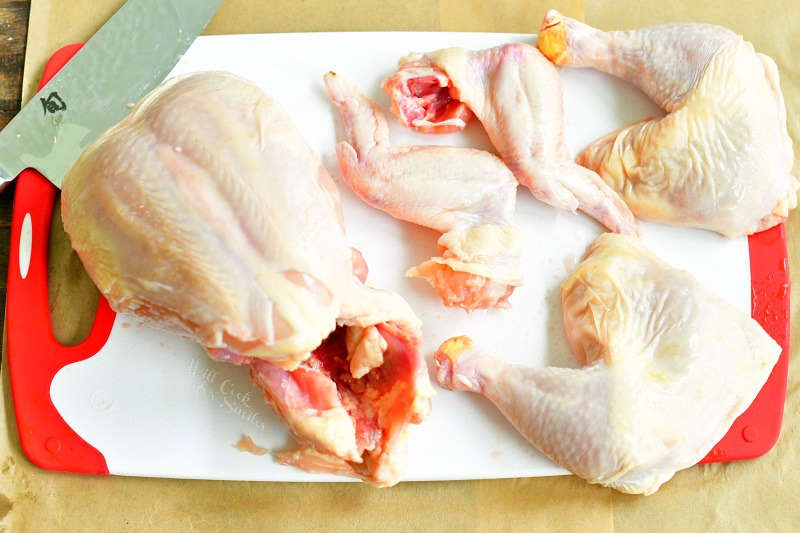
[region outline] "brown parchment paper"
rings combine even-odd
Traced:
[[[3,367],[1,416],[6,430],[0,432],[0,528],[16,531],[183,531],[353,530],[552,531],[609,531],[791,528],[800,518],[793,501],[800,488],[798,457],[794,449],[800,441],[798,418],[800,372],[792,364],[783,435],[775,449],[762,459],[734,464],[695,467],[679,474],[652,497],[626,497],[571,477],[401,484],[393,488],[379,490],[360,484],[217,482],[71,475],[44,471],[31,465],[20,451],[6,373]],[[552,6],[576,18],[584,17],[584,1],[486,0],[227,0],[205,32],[209,33],[363,30],[413,30],[535,32],[546,9]],[[698,20],[723,24],[745,35],[760,51],[770,54],[779,65],[795,146],[800,138],[800,71],[792,64],[793,53],[799,53],[800,18],[792,10],[793,0],[767,0],[745,5],[682,6],[657,0],[585,1],[586,21],[604,28],[624,28],[669,21]],[[23,102],[33,94],[46,59],[60,45],[85,40],[122,4],[122,0],[32,0],[23,92]],[[97,298],[62,233],[56,213],[50,259],[51,301],[56,336],[63,342],[77,342],[87,330]],[[790,261],[793,268],[800,269],[798,247],[791,243],[800,228],[797,213],[789,221]],[[794,275],[793,302],[797,303],[800,278]],[[443,441],[442,446],[469,445]]]

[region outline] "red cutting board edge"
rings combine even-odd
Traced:
[[[109,470],[102,453],[84,441],[61,417],[52,402],[49,391],[54,376],[62,367],[95,355],[108,340],[116,315],[101,296],[92,330],[87,339],[78,346],[64,347],[55,340],[50,321],[47,288],[47,249],[56,188],[35,170],[28,169],[21,174],[17,181],[12,223],[7,296],[7,318],[8,364],[18,430],[23,451],[32,462],[44,469],[93,474],[108,474]],[[779,437],[783,413],[787,380],[790,314],[789,307],[790,283],[784,224],[748,237],[750,261],[752,315],[782,348],[782,353],[768,380],[752,404],[734,423],[726,435],[700,463],[744,460],[761,456],[771,449]],[[44,69],[40,89],[81,48],[81,43],[63,47],[53,54]],[[25,276],[20,258],[20,242],[24,225],[32,231],[30,264]]]

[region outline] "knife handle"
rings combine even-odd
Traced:
[[[51,220],[57,189],[37,171],[27,168],[20,175],[16,184],[9,259],[6,320],[7,324],[8,366],[20,443],[25,454],[36,465],[46,469],[97,474],[109,474],[106,461],[102,454],[74,432],[58,413],[50,398],[50,387],[55,374],[65,366],[92,356],[100,350],[108,339],[116,315],[101,295],[91,333],[85,341],[75,346],[62,346],[55,338],[51,326],[48,296],[47,259]],[[40,88],[81,48],[79,44],[64,47],[53,55],[45,68]]]

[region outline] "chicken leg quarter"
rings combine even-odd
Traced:
[[[620,197],[594,172],[578,165],[569,158],[564,138],[563,96],[557,71],[535,47],[520,42],[480,51],[451,48],[424,54],[412,54],[400,60],[398,71],[384,82],[384,88],[392,98],[393,110],[404,125],[426,132],[452,131],[464,127],[470,115],[463,112],[463,106],[467,106],[481,122],[495,148],[521,184],[527,187],[536,198],[550,205],[571,211],[582,210],[612,231],[635,234],[638,230],[632,214]]]
[[[432,392],[421,350],[420,323],[405,301],[396,294],[363,285],[367,264],[347,245],[337,189],[331,178],[277,103],[253,84],[225,73],[200,73],[168,80],[146,96],[127,118],[101,135],[81,156],[64,178],[62,193],[64,227],[89,274],[115,310],[136,315],[152,326],[172,330],[201,344],[215,360],[249,365],[251,376],[300,443],[300,449],[278,456],[281,461],[314,471],[334,472],[358,477],[381,486],[396,483],[403,472],[405,427],[426,417]]]
[[[673,24],[628,31],[604,32],[550,10],[542,23],[538,44],[544,55],[559,65],[593,68],[617,76],[637,86],[669,114],[664,118],[640,121],[593,142],[578,158],[579,163],[595,171],[624,198],[637,217],[666,223],[704,228],[732,237],[758,232],[782,222],[797,203],[798,181],[790,174],[794,156],[786,125],[786,113],[774,60],[754,51],[752,44],[725,28],[706,24]]]
[[[670,267],[644,248],[637,238],[606,233],[595,240],[582,263],[563,284],[561,294],[565,333],[572,353],[584,364],[583,368],[531,368],[504,363],[485,354],[465,336],[446,340],[435,355],[439,382],[449,389],[472,391],[490,399],[522,435],[547,456],[584,479],[630,493],[652,494],[678,470],[697,464],[724,435],[737,417],[748,407],[766,381],[782,350],[756,322],[703,288],[690,274]]]
[[[478,308],[503,307],[514,289],[521,284],[519,231],[512,223],[516,197],[516,180],[501,160],[487,152],[474,149],[443,146],[390,146],[387,126],[383,113],[348,80],[330,71],[325,77],[328,93],[341,114],[348,140],[337,145],[338,159],[343,178],[358,196],[371,205],[401,219],[434,229],[443,233],[438,242],[444,253],[408,271],[408,275],[425,278],[435,288],[445,305],[461,307],[469,311]]]

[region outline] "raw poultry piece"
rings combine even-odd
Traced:
[[[794,156],[786,125],[786,115],[777,68],[771,57],[755,52],[752,44],[725,28],[706,24],[673,24],[628,31],[604,32],[550,10],[542,23],[538,45],[545,55],[558,65],[589,67],[617,76],[637,86],[669,114],[664,118],[640,121],[593,142],[578,158],[579,163],[598,172],[605,181],[624,198],[637,217],[672,224],[707,228],[729,237],[754,233],[781,223],[797,203],[798,181],[790,174]]]
[[[137,315],[153,326],[174,331],[203,345],[215,359],[249,365],[252,377],[301,443],[300,451],[281,455],[281,460],[307,469],[346,473],[382,486],[397,482],[402,471],[404,427],[426,417],[432,392],[420,350],[420,323],[404,300],[395,294],[363,285],[367,267],[360,254],[347,247],[338,193],[333,181],[278,104],[251,83],[226,73],[199,73],[169,80],[147,95],[128,117],[96,139],[69,171],[62,184],[63,224],[93,281],[116,311]]]
[[[766,381],[782,350],[756,322],[710,292],[688,273],[673,268],[654,256],[635,237],[605,234],[595,240],[582,263],[562,286],[561,294],[564,329],[572,352],[583,364],[583,368],[530,368],[493,359],[465,336],[446,340],[435,355],[439,382],[449,389],[475,392],[490,399],[522,435],[547,456],[584,479],[629,493],[652,494],[678,470],[697,464],[726,433],[736,418],[748,407]]]
[[[502,161],[488,152],[474,149],[444,146],[412,146],[392,147],[389,142],[388,127],[383,114],[372,101],[363,95],[353,83],[330,71],[324,76],[329,96],[340,112],[348,140],[337,145],[338,160],[343,177],[357,195],[369,204],[398,218],[437,230],[443,234],[437,241],[443,253],[408,271],[408,275],[424,278],[433,286],[445,305],[461,307],[468,311],[478,308],[508,307],[507,299],[521,282],[520,262],[521,236],[512,222],[516,196],[516,180]]]
[[[620,197],[593,172],[576,164],[568,155],[564,137],[563,95],[557,70],[531,45],[516,43],[479,51],[451,48],[424,54],[412,54],[400,60],[398,71],[386,80],[383,85],[393,101],[393,110],[403,124],[424,132],[452,131],[463,127],[469,118],[455,102],[466,105],[481,122],[495,148],[521,184],[529,188],[534,197],[550,205],[571,211],[580,209],[613,231],[636,234],[638,229],[632,214]]]

